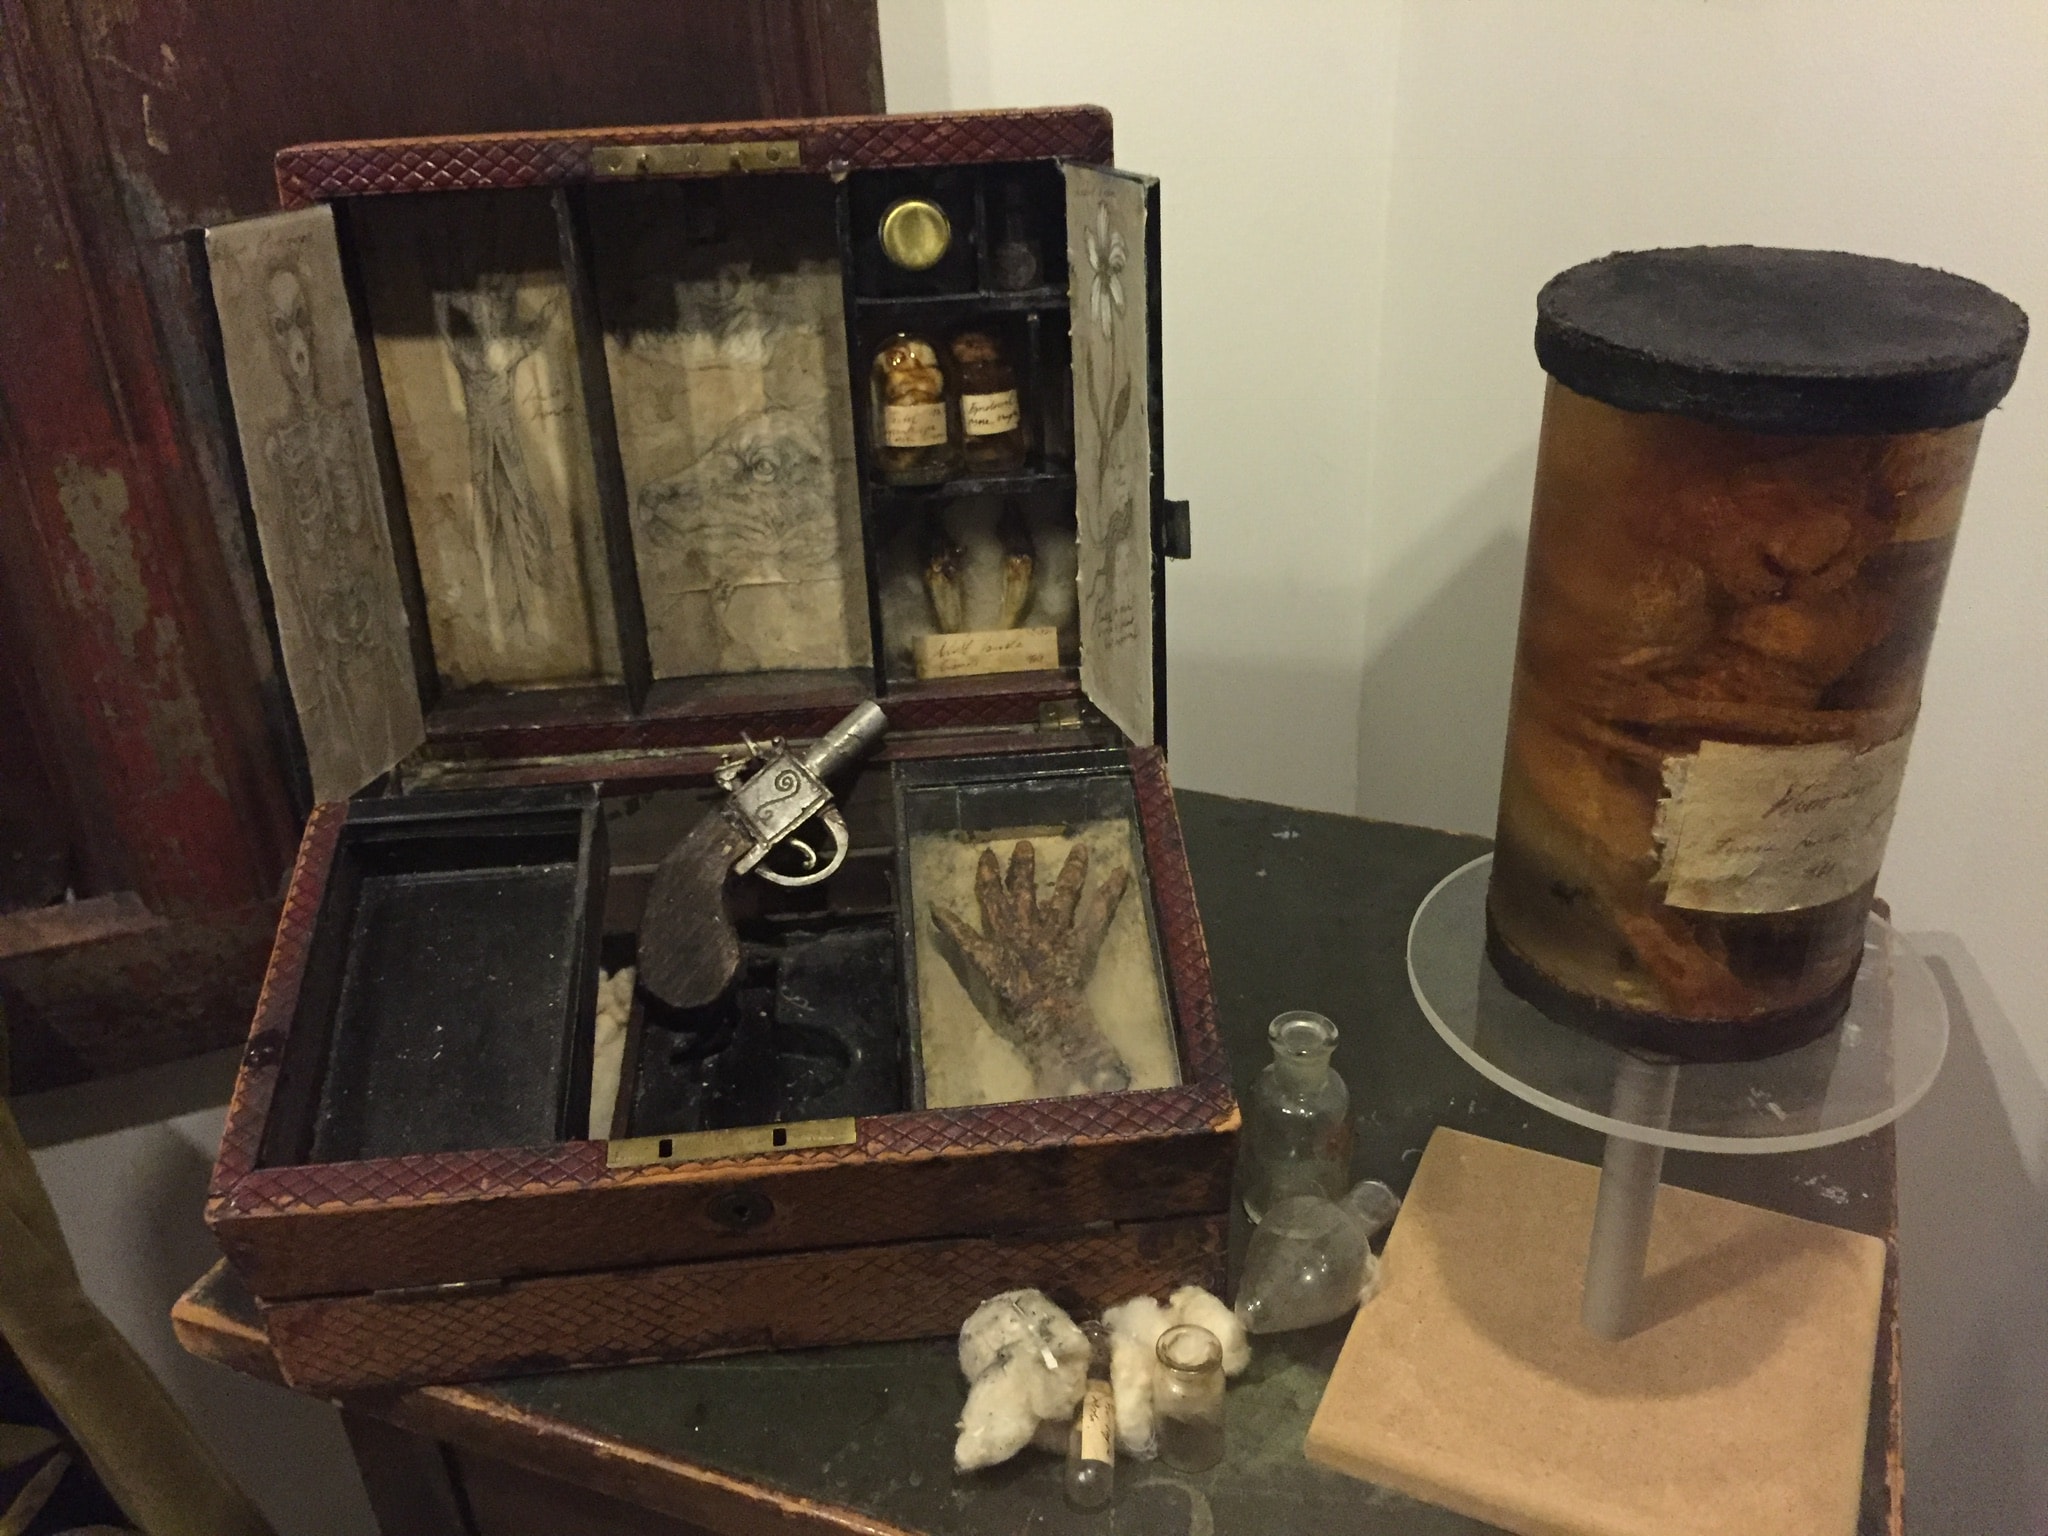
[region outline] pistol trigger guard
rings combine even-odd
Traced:
[[[832,835],[834,845],[831,858],[820,867],[812,868],[799,875],[784,875],[773,870],[764,862],[757,865],[755,872],[768,881],[787,887],[801,887],[821,883],[837,871],[845,861],[850,834],[837,805],[828,805],[816,817]],[[784,841],[795,844],[814,865],[819,855],[809,844],[792,837]]]

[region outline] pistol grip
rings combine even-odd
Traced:
[[[726,881],[751,841],[721,807],[714,807],[656,867],[641,924],[637,958],[639,983],[661,1001],[677,1007],[699,1007],[714,1001],[730,983],[740,963],[739,945],[726,905]]]

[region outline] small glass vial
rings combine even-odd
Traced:
[[[1004,186],[1000,233],[991,253],[991,279],[996,290],[1014,292],[1031,289],[1040,282],[1042,266],[1036,241],[1032,235],[1024,188],[1015,182]]]
[[[1087,1382],[1069,1436],[1064,1482],[1067,1500],[1076,1508],[1093,1511],[1109,1503],[1113,1495],[1116,1447],[1116,1415],[1110,1371],[1111,1343],[1107,1329],[1099,1321],[1081,1325],[1091,1345]]]
[[[1155,1398],[1160,1457],[1171,1469],[1192,1474],[1209,1470],[1222,1461],[1225,1449],[1224,1393],[1225,1389],[1221,1343],[1212,1332],[1196,1325],[1179,1325],[1165,1331],[1158,1340]]]
[[[948,379],[936,348],[925,338],[902,333],[889,337],[876,352],[871,372],[872,432],[877,465],[883,478],[893,484],[932,484],[948,479],[956,463],[951,441]]]
[[[996,337],[982,330],[965,330],[953,336],[950,345],[952,368],[959,396],[960,460],[971,473],[1002,473],[1023,468],[1027,450],[1016,374]]]
[[[1308,1011],[1279,1014],[1269,1025],[1268,1036],[1275,1057],[1255,1081],[1248,1098],[1243,1202],[1247,1215],[1256,1224],[1274,1203],[1299,1194],[1340,1200],[1348,1189],[1352,1138],[1347,1087],[1329,1064],[1339,1033],[1329,1018]]]

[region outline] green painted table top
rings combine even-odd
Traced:
[[[1332,1536],[1460,1536],[1493,1528],[1314,1467],[1302,1457],[1303,1438],[1347,1329],[1344,1323],[1256,1341],[1254,1365],[1227,1395],[1229,1456],[1213,1473],[1188,1478],[1156,1464],[1120,1466],[1118,1498],[1108,1518],[1071,1513],[1060,1498],[1060,1461],[1031,1452],[987,1474],[955,1476],[950,1453],[964,1390],[950,1342],[864,1347],[533,1377],[463,1389],[464,1398],[565,1427],[601,1451],[724,1474],[784,1500],[833,1507],[886,1528],[963,1536],[1033,1536],[1069,1531],[1128,1536],[1266,1536],[1279,1531]],[[1597,1164],[1602,1144],[1595,1134],[1544,1115],[1469,1070],[1432,1031],[1409,994],[1404,959],[1407,923],[1434,882],[1487,847],[1483,839],[1184,792],[1178,797],[1239,1093],[1269,1057],[1264,1025],[1285,1008],[1311,1008],[1333,1017],[1342,1032],[1335,1063],[1350,1088],[1357,1129],[1355,1175],[1380,1177],[1402,1190],[1432,1128],[1441,1124]],[[1890,1239],[1896,1234],[1893,1142],[1886,1132],[1812,1153],[1761,1157],[1667,1156],[1666,1180]],[[1895,1286],[1888,1284],[1861,1527],[1866,1536],[1887,1531],[1896,1461],[1896,1392],[1890,1387]],[[503,1425],[490,1444],[504,1452]]]

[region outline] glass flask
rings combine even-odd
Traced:
[[[1234,1308],[1249,1334],[1277,1333],[1314,1326],[1344,1316],[1377,1290],[1378,1263],[1369,1242],[1398,1213],[1399,1199],[1383,1182],[1363,1181],[1339,1202],[1316,1195],[1293,1196],[1273,1204],[1251,1238]]]
[[[1848,1004],[1983,417],[2009,387],[2025,337],[2025,315],[1987,288],[1943,272],[1839,253],[1733,247],[1622,253],[1562,273],[1538,297],[1537,353],[1548,373],[1488,914],[1488,950],[1503,980],[1544,1012],[1629,1047],[1694,1060],[1751,1058],[1798,1046],[1830,1030]]]
[[[969,473],[1003,473],[1024,467],[1027,448],[1017,377],[996,335],[975,328],[959,332],[950,340],[952,371],[958,395],[960,431],[959,460]]]
[[[926,484],[942,482],[952,474],[956,461],[951,436],[951,387],[936,347],[923,337],[899,333],[888,338],[877,350],[871,371],[872,431],[876,465],[884,479],[895,484]]]
[[[1253,1083],[1246,1105],[1243,1200],[1247,1215],[1256,1224],[1272,1204],[1294,1195],[1318,1195],[1334,1201],[1348,1188],[1352,1138],[1346,1085],[1329,1064],[1339,1033],[1330,1019],[1312,1012],[1291,1012],[1279,1015],[1269,1024],[1268,1035],[1274,1058]]]
[[[1213,1333],[1197,1325],[1185,1324],[1167,1329],[1158,1339],[1154,1402],[1160,1457],[1173,1470],[1191,1473],[1207,1471],[1221,1462],[1225,1452],[1224,1379],[1221,1343]]]
[[[1116,1412],[1110,1373],[1111,1341],[1107,1328],[1099,1321],[1080,1325],[1091,1346],[1086,1383],[1069,1436],[1064,1477],[1065,1496],[1074,1507],[1086,1510],[1104,1507],[1113,1497],[1116,1448]]]

